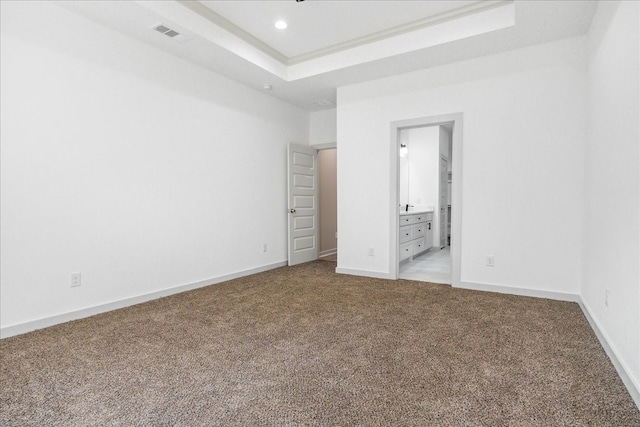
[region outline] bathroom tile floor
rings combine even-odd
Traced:
[[[405,262],[400,265],[399,278],[420,281],[443,284],[451,284],[451,274],[450,247],[448,246],[441,250],[433,249],[411,260]]]

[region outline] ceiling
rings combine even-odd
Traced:
[[[463,1],[349,1],[334,2],[309,0],[302,2],[288,1],[200,1],[203,5],[275,49],[288,58],[292,58],[306,54],[408,24],[424,17],[430,17],[454,10],[477,2],[477,0]],[[283,19],[290,25],[286,30],[278,30],[274,28],[274,22]]]
[[[540,1],[521,0],[419,1],[348,0],[264,1],[209,1],[142,0],[136,1],[64,1],[57,3],[95,21],[249,86],[310,111],[335,107],[337,87],[445,64],[584,34],[588,31],[596,5],[595,1],[568,0]],[[178,37],[172,38],[152,29],[159,23],[179,33]],[[273,27],[276,20],[285,20],[289,27],[281,31]]]

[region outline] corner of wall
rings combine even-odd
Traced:
[[[309,136],[310,146],[318,149],[331,148],[336,147],[337,135],[337,108],[323,110],[309,113]]]

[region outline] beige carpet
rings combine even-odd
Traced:
[[[463,290],[418,282],[377,280],[333,274],[335,263],[318,261],[304,265],[278,269],[0,341],[0,425],[8,426],[422,426],[640,426],[640,414],[576,304]]]

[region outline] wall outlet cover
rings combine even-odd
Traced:
[[[81,273],[77,272],[73,272],[75,273],[71,273],[71,287],[80,287],[81,285]]]

